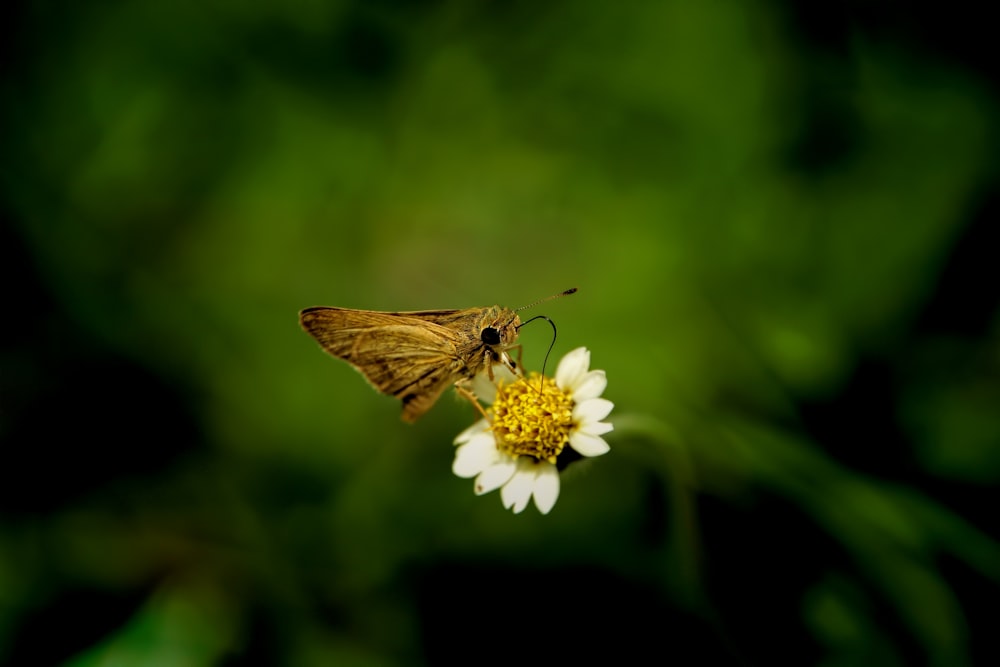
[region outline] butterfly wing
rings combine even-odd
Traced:
[[[390,314],[394,316],[412,318],[425,322],[430,322],[451,329],[466,327],[471,315],[474,320],[476,315],[484,311],[484,309],[478,308],[471,308],[468,309],[428,310],[420,311],[403,311],[381,314]]]
[[[301,326],[329,353],[350,363],[381,393],[399,398],[403,403],[403,420],[414,422],[429,409],[448,386],[457,380],[455,369],[460,367],[456,335],[452,330],[429,319],[420,319],[417,313],[391,313],[323,307],[304,309],[300,315]]]

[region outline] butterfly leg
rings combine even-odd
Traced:
[[[496,360],[496,353],[489,349],[487,349],[485,353],[485,363],[487,371],[488,378],[490,382],[494,382],[495,378],[493,371],[493,364]]]
[[[516,376],[524,376],[523,372],[520,373],[522,345],[517,345],[507,349],[509,350],[518,349],[518,358],[516,362],[510,357],[507,350],[502,350],[498,352],[491,349],[486,351],[485,356],[488,377],[491,382],[495,380],[495,376],[493,372],[493,364],[498,363],[502,363]]]
[[[489,423],[490,419],[488,415],[473,392],[468,387],[469,381],[464,379],[456,382],[454,386],[457,393],[471,403]]]
[[[517,376],[524,377],[522,360],[523,352],[523,346],[518,344],[507,348],[507,350],[501,353],[501,357],[505,365]],[[512,350],[517,350],[517,361],[512,360],[508,352]]]
[[[505,362],[514,373],[522,378],[526,378],[523,368],[522,360],[523,346],[519,344],[510,347],[508,350],[517,350],[517,361],[516,363],[507,356],[505,351],[504,354]],[[528,382],[528,386],[537,390],[540,396],[542,392],[541,387],[544,381],[543,377],[539,377],[539,387],[536,388]]]

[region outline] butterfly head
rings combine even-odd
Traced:
[[[482,343],[492,349],[502,351],[514,345],[518,336],[518,329],[521,323],[519,316],[512,310],[500,307],[496,307],[489,310],[481,323],[479,336]]]

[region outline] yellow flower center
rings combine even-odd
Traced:
[[[496,399],[492,406],[492,427],[499,450],[513,457],[528,456],[554,464],[568,441],[573,424],[572,414],[573,402],[570,396],[560,389],[553,379],[533,373],[529,379],[519,378],[509,385],[498,384]]]

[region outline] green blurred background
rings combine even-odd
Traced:
[[[682,664],[1000,664],[993,635],[999,615],[1000,341],[997,72],[989,61],[993,29],[978,5],[916,2],[834,3],[675,1],[657,3],[408,1],[246,3],[220,0],[75,3],[38,0],[8,6],[3,27],[0,247],[5,302],[0,357],[0,661],[13,665],[394,665],[635,660]],[[553,513],[513,515],[451,474],[452,440],[474,416],[449,395],[415,426],[400,422],[398,402],[376,394],[350,367],[323,354],[297,324],[297,310],[314,305],[396,310],[524,304],[573,286],[579,294],[537,307],[560,327],[552,360],[583,344],[610,379],[605,395],[616,403],[610,455],[569,469]],[[526,366],[538,370],[552,333],[541,323],[522,330]]]

